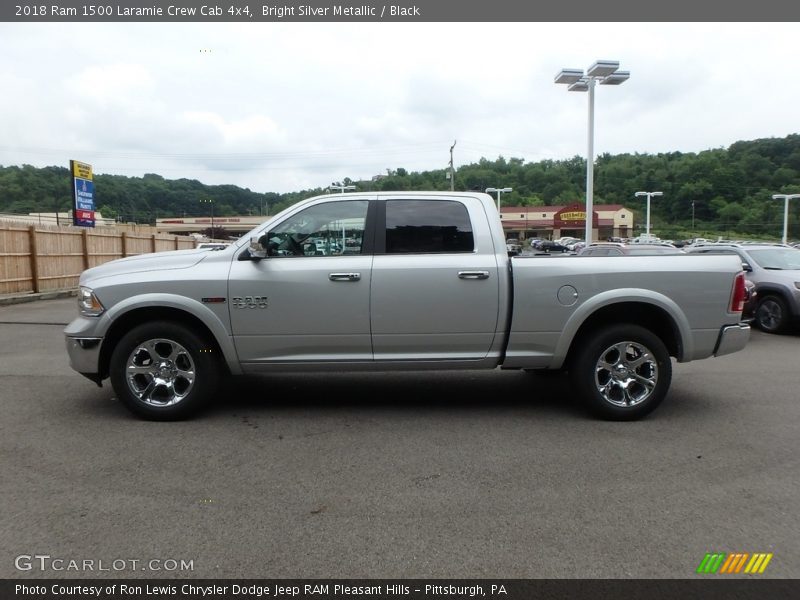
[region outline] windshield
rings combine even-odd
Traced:
[[[756,264],[765,269],[790,270],[800,270],[800,250],[792,248],[783,248],[777,247],[768,249],[748,250],[748,253]]]

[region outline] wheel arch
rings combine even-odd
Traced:
[[[144,306],[131,309],[117,316],[110,325],[104,337],[100,352],[99,362],[100,374],[102,378],[108,378],[111,358],[115,348],[124,335],[139,325],[159,321],[166,321],[182,325],[199,335],[213,345],[212,349],[220,358],[219,363],[228,373],[232,372],[230,359],[228,355],[232,349],[224,348],[207,324],[198,316],[179,308],[168,306]]]
[[[664,306],[639,299],[634,300],[624,300],[604,305],[588,313],[579,323],[573,325],[574,332],[559,347],[556,352],[557,368],[569,363],[582,340],[594,332],[609,325],[626,323],[644,327],[660,338],[666,347],[669,354],[680,361],[686,356],[691,356],[692,349],[688,346],[691,342],[688,325],[680,322],[675,316],[675,312]]]
[[[791,314],[796,314],[800,317],[800,307],[794,297],[790,290],[785,287],[773,284],[756,283],[757,302],[759,302],[764,298],[771,296],[777,296],[787,304]]]

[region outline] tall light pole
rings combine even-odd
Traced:
[[[658,197],[663,195],[663,192],[658,191],[652,192],[640,191],[635,193],[635,196],[638,197],[647,196],[646,211],[646,237],[649,238],[650,236],[650,205],[651,197]]]
[[[457,140],[454,140],[454,142],[450,149],[449,175],[450,181],[450,191],[454,191],[454,175],[453,152],[456,145]]]
[[[788,210],[789,200],[797,198],[800,198],[800,194],[775,194],[771,196],[774,199],[784,199],[785,204],[784,209],[783,233],[782,240],[782,244],[787,244],[788,218]]]
[[[568,85],[568,91],[589,92],[588,140],[586,186],[586,214],[585,241],[587,245],[592,242],[593,224],[593,172],[594,150],[594,93],[595,85],[598,81],[602,85],[620,85],[630,77],[630,71],[619,71],[619,61],[595,61],[595,63],[585,72],[580,69],[563,69],[555,76],[555,83]]]
[[[200,202],[203,203],[210,203],[211,207],[211,235],[210,237],[213,242],[214,236],[214,203],[213,199],[201,199]]]
[[[497,193],[497,208],[499,214],[500,212],[500,197],[502,193],[508,193],[514,190],[510,187],[500,188],[490,187],[485,189],[486,193]]]
[[[341,191],[342,195],[343,194],[348,190],[355,190],[357,186],[353,185],[343,185],[340,183],[332,183],[329,187],[332,189],[336,189]]]

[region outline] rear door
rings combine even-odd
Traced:
[[[384,197],[378,203],[376,230],[376,253],[373,263],[371,303],[371,322],[374,357],[379,361],[478,360],[487,356],[494,340],[499,318],[499,283],[497,259],[482,204],[476,198],[444,196],[436,199],[416,199],[410,196]]]

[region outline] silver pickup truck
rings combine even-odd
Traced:
[[[749,338],[749,327],[739,321],[746,291],[741,263],[735,256],[579,257],[510,257],[494,201],[483,193],[378,192],[319,196],[293,205],[225,249],[175,251],[124,258],[87,270],[80,276],[79,315],[64,331],[72,368],[99,384],[108,376],[119,399],[136,415],[157,421],[188,417],[213,398],[221,376],[292,370],[505,369],[568,370],[575,391],[595,414],[607,419],[632,420],[651,412],[664,398],[671,382],[671,356],[681,363],[742,350]]]

